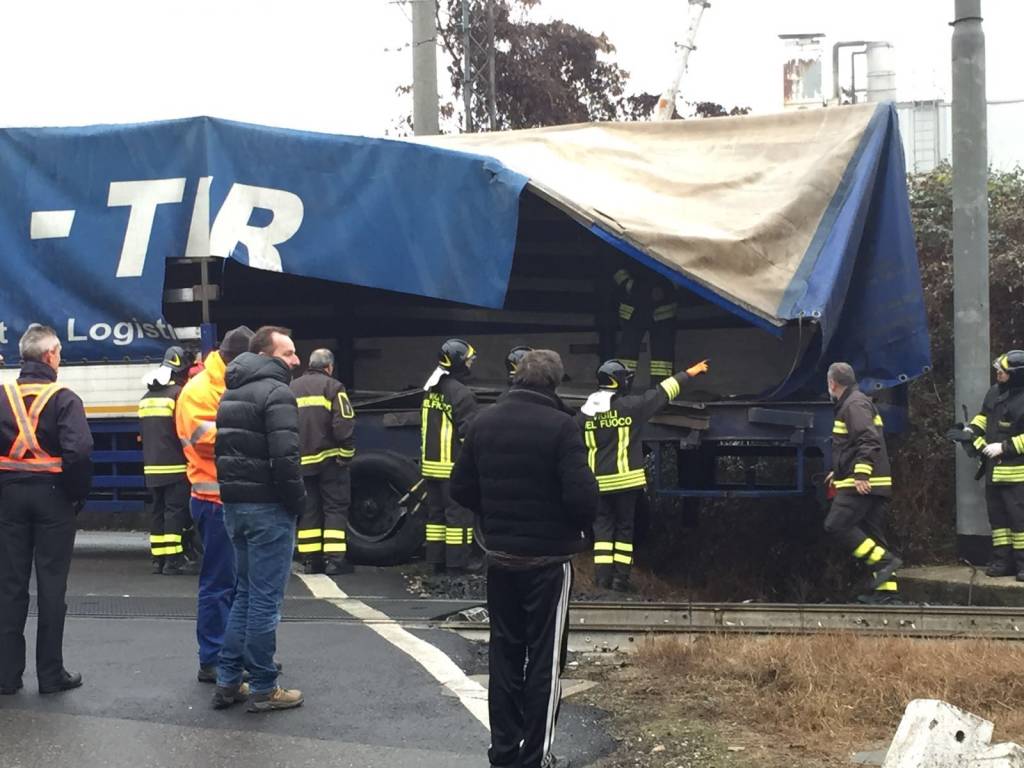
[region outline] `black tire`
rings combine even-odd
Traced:
[[[389,451],[358,453],[351,465],[351,504],[347,534],[348,556],[353,563],[371,565],[392,565],[408,562],[423,548],[426,513],[423,488],[418,465],[403,455]]]

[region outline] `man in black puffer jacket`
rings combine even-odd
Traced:
[[[216,466],[226,526],[234,547],[237,569],[237,586],[219,659],[217,687],[212,704],[220,710],[249,697],[249,686],[242,681],[245,668],[251,672],[252,693],[248,709],[256,712],[292,708],[302,704],[302,692],[278,687],[275,659],[277,623],[290,568],[297,518],[304,508],[305,492],[301,474],[297,401],[288,384],[298,361],[289,330],[270,326],[260,328],[251,339],[248,353],[241,354],[227,367],[226,388],[217,412]]]
[[[489,758],[492,766],[550,767],[567,765],[550,752],[560,697],[559,672],[564,668],[567,634],[566,619],[572,579],[571,556],[588,548],[599,499],[597,482],[587,463],[587,453],[580,431],[554,391],[564,376],[560,357],[551,350],[537,350],[526,353],[517,366],[512,389],[476,418],[469,431],[451,476],[451,498],[476,513],[480,532],[478,539],[488,553],[487,595],[490,624],[489,667],[489,714],[492,737]]]

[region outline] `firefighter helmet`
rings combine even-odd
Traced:
[[[476,357],[476,351],[467,341],[456,338],[452,338],[445,341],[442,345],[438,357],[440,367],[451,372],[458,372],[469,369]]]
[[[186,354],[184,349],[179,346],[171,346],[165,352],[161,364],[175,374],[179,374],[187,371],[191,365],[191,361]]]
[[[634,378],[634,373],[624,363],[617,359],[612,359],[604,362],[597,370],[597,380],[600,388],[625,393],[629,392]]]
[[[526,353],[533,351],[533,348],[528,346],[517,346],[512,348],[506,356],[505,365],[509,381],[510,383],[517,371],[519,365]]]
[[[1009,384],[1014,387],[1024,386],[1024,350],[1010,350],[996,359],[993,363],[993,367],[997,370],[1008,374],[1009,378]]]

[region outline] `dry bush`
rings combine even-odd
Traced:
[[[776,733],[781,738],[801,740],[812,737],[831,754],[862,745],[869,740],[890,739],[910,699],[938,698],[995,721],[998,740],[1024,742],[1024,713],[1018,705],[1024,695],[1024,644],[977,640],[917,640],[902,638],[876,638],[839,634],[807,637],[796,636],[748,637],[706,635],[690,639],[655,640],[639,648],[638,662],[646,681],[637,681],[642,687],[655,680],[657,688],[703,717],[722,718],[760,733]]]

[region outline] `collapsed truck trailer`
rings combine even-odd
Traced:
[[[465,336],[481,351],[473,383],[482,401],[490,402],[504,390],[504,355],[514,345],[554,348],[564,357],[567,374],[561,393],[571,406],[591,391],[598,362],[615,353],[617,317],[612,276],[619,268],[654,272],[674,283],[677,299],[675,363],[711,358],[713,370],[654,420],[646,432],[653,495],[684,498],[688,510],[701,498],[801,495],[811,492],[812,468],[827,460],[833,419],[822,379],[830,361],[851,361],[867,390],[879,396],[887,429],[898,430],[905,419],[901,389],[929,367],[928,340],[895,111],[885,105],[686,122],[588,125],[400,142],[317,135],[206,119],[82,129],[11,129],[0,134],[0,173],[15,194],[0,207],[8,281],[0,308],[0,349],[11,377],[17,338],[31,320],[55,325],[65,345],[62,380],[83,394],[97,441],[97,482],[90,509],[138,510],[145,500],[134,407],[142,392],[141,377],[175,335],[207,343],[237,323],[291,326],[302,357],[319,345],[335,350],[340,377],[350,388],[359,415],[349,545],[358,560],[389,563],[408,558],[422,543],[422,511],[417,491],[421,387],[444,337]],[[768,463],[785,470],[767,480],[758,474]],[[646,353],[641,354],[637,386],[646,385]]]

